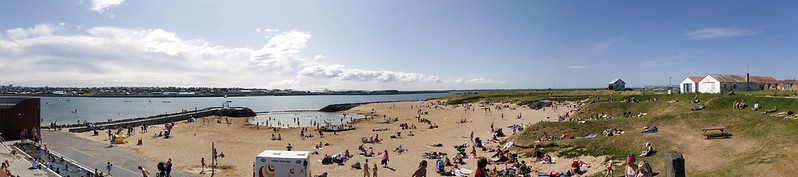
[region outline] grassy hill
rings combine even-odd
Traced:
[[[682,152],[686,160],[687,176],[798,176],[798,154],[798,120],[784,120],[779,117],[773,117],[760,112],[777,107],[780,111],[798,111],[798,99],[784,96],[794,95],[794,92],[748,92],[735,95],[701,94],[670,95],[604,91],[599,92],[581,91],[540,91],[538,92],[501,92],[451,96],[447,99],[458,101],[500,101],[519,102],[537,99],[570,100],[593,98],[599,96],[601,100],[584,106],[574,117],[588,122],[582,124],[576,121],[539,123],[510,138],[519,145],[524,146],[539,144],[546,146],[546,151],[562,156],[571,157],[581,155],[590,155],[594,156],[611,155],[620,160],[631,154],[638,155],[644,148],[645,142],[652,142],[657,154],[639,159],[650,162],[657,172],[661,172],[663,165],[663,153],[669,151]],[[725,126],[731,137],[724,139],[706,139],[701,134],[701,128],[710,126]],[[577,138],[536,143],[537,138],[543,136],[544,132],[556,136],[564,133]],[[616,128],[624,130],[624,134],[617,136],[606,136],[599,134],[604,130]],[[616,115],[616,119],[590,120],[586,118],[601,113]],[[700,111],[690,111],[698,105],[690,103],[696,95],[707,108]],[[647,134],[640,133],[643,126],[657,126],[660,132]],[[743,110],[732,109],[733,102],[743,100],[749,105]],[[623,117],[623,112],[648,113],[643,117]],[[618,100],[633,98],[640,103],[619,103]],[[516,148],[514,150],[523,154],[531,153],[532,149]],[[755,102],[759,102],[762,109],[755,111],[749,110]],[[589,133],[600,135],[595,138],[586,139],[581,137]],[[608,94],[613,94],[614,102],[607,102]],[[621,174],[624,168],[620,168],[615,174]],[[672,100],[679,102],[668,102]]]

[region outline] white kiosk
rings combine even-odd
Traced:
[[[265,150],[256,156],[253,177],[308,177],[307,166],[309,162],[309,151],[285,151]]]

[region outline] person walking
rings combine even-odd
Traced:
[[[388,151],[386,150],[384,150],[384,153],[383,158],[381,164],[385,165],[384,166],[384,168],[388,168],[388,164],[387,164],[389,160]]]
[[[149,173],[148,171],[141,166],[138,166],[138,168],[140,171],[143,177],[148,177]]]
[[[607,162],[607,169],[608,171],[606,175],[605,176],[605,177],[609,177],[613,176],[613,172],[614,162],[613,160],[614,156],[609,156],[609,160]]]
[[[201,166],[202,170],[201,170],[200,174],[203,174],[204,172],[204,168],[206,168],[206,164],[204,158],[201,158]]]
[[[108,175],[111,175],[111,172],[113,165],[109,160],[107,163],[106,169],[107,168]]]
[[[171,171],[172,163],[172,159],[171,158],[167,160],[169,161],[167,161],[165,171],[166,169],[166,175],[167,177],[171,177],[171,173],[170,175]]]

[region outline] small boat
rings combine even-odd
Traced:
[[[126,100],[123,102],[133,102],[130,100]]]
[[[171,101],[169,100],[163,100],[162,103],[171,103]]]

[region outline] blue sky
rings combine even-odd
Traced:
[[[61,0],[57,1],[0,1],[0,83],[31,86],[189,86],[287,88],[312,90],[329,89],[399,89],[403,90],[497,88],[587,88],[604,87],[613,78],[622,78],[631,87],[667,84],[669,75],[675,84],[687,76],[702,76],[708,74],[744,74],[749,63],[752,75],[772,76],[777,79],[798,79],[798,2],[789,1],[461,1],[190,1]]]

